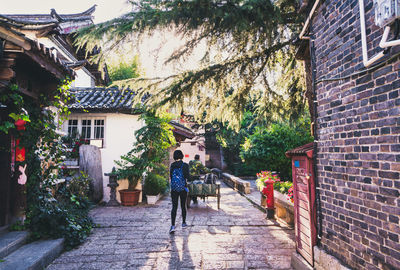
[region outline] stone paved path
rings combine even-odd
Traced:
[[[181,226],[180,211],[178,209],[177,230],[174,235],[169,235],[171,202],[169,196],[165,197],[154,206],[143,205],[132,207],[98,207],[92,210],[91,214],[98,227],[94,229],[92,234],[87,241],[76,249],[64,253],[47,268],[53,270],[72,269],[206,269],[290,269],[290,257],[294,249],[294,232],[274,222],[265,219],[265,214],[255,208],[243,197],[233,190],[223,185],[222,189],[221,210],[217,209],[216,198],[210,198],[204,202],[200,200],[199,205],[189,208],[187,222],[190,226],[182,231]]]

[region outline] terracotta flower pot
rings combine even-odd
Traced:
[[[121,200],[121,204],[124,206],[133,206],[138,204],[139,198],[139,197],[141,190],[131,190],[125,189],[123,190],[119,190]]]

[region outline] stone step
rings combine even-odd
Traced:
[[[0,265],[0,270],[12,269],[17,270],[27,270],[25,269],[34,270],[41,270],[51,263],[55,258],[59,256],[63,249],[63,239],[42,240],[33,242],[25,245],[21,247],[6,257],[1,260]]]
[[[13,252],[23,245],[26,241],[29,235],[29,233],[25,231],[13,231],[11,232],[3,233],[0,237],[0,259],[1,259],[7,256],[11,253]]]
[[[0,227],[0,235],[2,235],[8,232],[8,225]]]

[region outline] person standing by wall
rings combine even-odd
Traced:
[[[182,228],[187,228],[186,219],[186,201],[188,193],[187,182],[190,176],[189,172],[189,168],[188,164],[183,162],[182,160],[184,156],[181,150],[176,150],[173,155],[175,162],[172,163],[170,167],[171,191],[172,204],[171,217],[171,227],[169,232],[172,233],[175,231],[175,223],[179,199],[180,199],[182,214]]]

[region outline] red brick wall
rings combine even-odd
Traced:
[[[400,188],[399,174],[400,170],[400,100],[399,96],[400,80],[400,61],[398,56],[388,63],[374,70],[342,80],[320,82],[316,85],[318,118],[317,124],[318,144],[317,168],[323,219],[322,225],[323,231],[321,245],[323,249],[354,269],[400,269],[400,228],[399,224],[400,208],[399,192]],[[322,3],[314,16],[312,28],[315,36],[315,56],[317,81],[322,78],[343,77],[351,74],[363,68],[362,57],[359,10],[358,0],[327,0]],[[365,6],[369,53],[370,57],[381,50],[377,47],[384,30],[374,25],[373,0],[364,0]],[[400,51],[400,46],[396,46],[384,59],[389,59]]]

